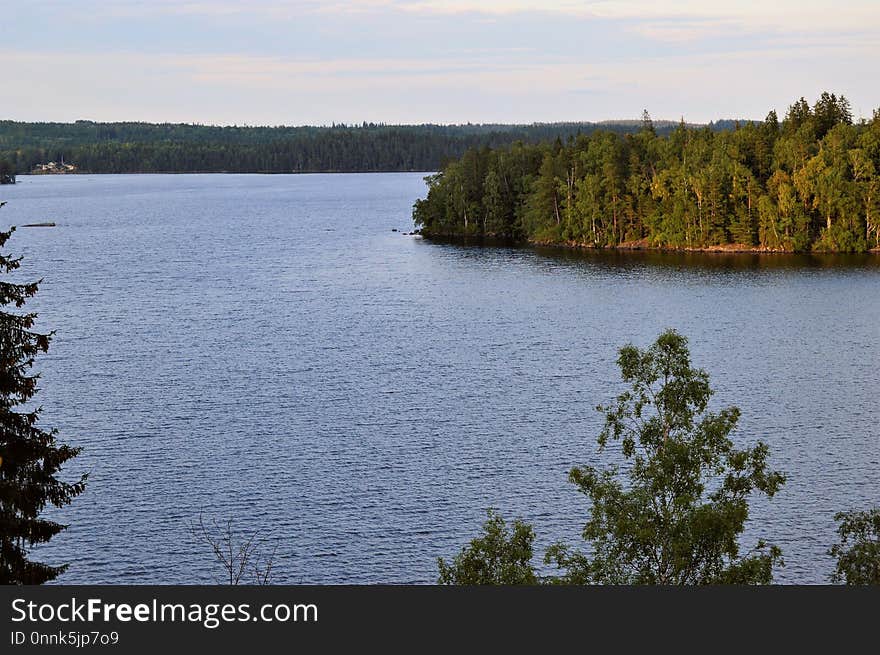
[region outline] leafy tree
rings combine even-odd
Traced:
[[[564,213],[563,203],[565,196],[564,182],[567,163],[562,156],[563,146],[557,141],[554,150],[544,150],[541,164],[533,180],[532,191],[530,195],[528,204],[523,214],[523,221],[527,230],[533,233],[540,233],[543,227],[543,233],[552,234],[554,238],[558,238],[560,234],[560,227]]]
[[[880,507],[873,510],[841,512],[835,515],[835,520],[839,522],[838,533],[841,541],[830,549],[829,554],[837,559],[837,566],[831,580],[835,582],[844,582],[848,585],[880,585]]]
[[[628,466],[621,472],[614,466],[601,471],[590,465],[572,468],[569,479],[593,502],[583,535],[593,552],[584,555],[558,543],[547,552],[547,563],[554,561],[564,572],[561,582],[620,584],[770,584],[774,564],[781,564],[781,550],[760,540],[752,550],[741,554],[739,539],[749,515],[749,501],[753,491],[773,496],[784,482],[784,475],[768,469],[768,447],[760,442],[752,448],[737,449],[730,437],[741,414],[735,406],[714,413],[706,410],[712,393],[707,372],[692,367],[686,339],[672,330],[665,332],[645,351],[631,345],[620,349],[618,363],[624,381],[631,387],[612,404],[598,409],[605,414],[605,424],[597,440],[602,450],[612,441],[619,442]]]
[[[443,558],[438,558],[439,570],[439,583],[449,585],[530,585],[539,583],[532,565],[534,532],[531,526],[519,520],[514,521],[511,530],[500,515],[489,508],[487,521],[483,524],[483,536],[474,539],[456,555],[451,563],[447,563]]]
[[[63,482],[56,477],[64,464],[79,453],[80,449],[56,442],[56,430],[46,431],[37,426],[40,409],[16,409],[30,401],[37,392],[38,375],[30,373],[36,354],[47,351],[52,334],[33,332],[36,314],[0,311],[0,584],[39,584],[55,578],[66,569],[67,565],[55,566],[30,560],[28,550],[33,545],[47,542],[67,526],[39,517],[47,504],[59,507],[67,504],[84,490],[86,475],[72,483]],[[38,290],[38,282],[23,284],[1,282],[0,287],[0,306],[21,308]],[[20,259],[0,255],[0,269],[8,273],[20,267]],[[12,229],[0,233],[0,247],[4,246],[13,233]]]

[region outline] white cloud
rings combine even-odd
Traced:
[[[116,0],[103,6],[103,13],[120,16],[179,15],[218,19],[245,17],[251,22],[284,20],[293,22],[307,14],[327,17],[366,14],[390,17],[437,17],[463,15],[502,18],[523,15],[567,16],[577,20],[603,19],[623,22],[634,32],[658,42],[681,43],[693,39],[705,39],[731,33],[784,35],[795,32],[819,35],[831,32],[862,34],[876,36],[880,29],[880,13],[876,0],[671,0],[665,2],[646,0],[547,0],[541,3],[530,0],[352,0],[347,2],[312,0],[153,0],[148,3],[125,0]]]
[[[368,120],[390,122],[519,122],[636,117],[646,106],[655,117],[701,121],[725,117],[762,118],[771,107],[781,112],[800,94],[812,98],[824,89],[848,94],[856,109],[867,115],[880,101],[875,88],[866,91],[862,81],[871,76],[880,52],[880,45],[866,41],[854,48],[828,44],[705,55],[697,58],[677,55],[625,61],[593,63],[567,60],[542,61],[489,59],[478,53],[440,61],[429,58],[304,60],[290,57],[126,54],[110,57],[83,54],[61,57],[39,53],[3,52],[0,56],[7,65],[4,106],[16,108],[14,118],[25,120],[72,120],[78,118],[254,124],[319,124]]]
[[[113,15],[85,25],[87,36],[76,41],[77,25],[62,27],[71,40],[51,39],[5,45],[2,116],[28,120],[74,119],[290,123],[322,123],[358,120],[409,122],[595,120],[635,116],[646,106],[657,118],[685,116],[694,121],[730,116],[762,117],[771,106],[781,110],[794,98],[827,90],[846,93],[865,114],[880,102],[875,68],[880,56],[878,13],[860,0],[832,4],[824,0],[654,3],[643,0],[533,3],[516,0],[373,0],[331,3],[254,0],[250,2],[153,0],[150,4],[118,1],[104,5]],[[116,38],[112,42],[98,38],[103,29]],[[370,12],[364,19],[350,12]],[[135,11],[146,20],[131,20]]]

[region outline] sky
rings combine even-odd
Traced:
[[[250,125],[328,125],[332,123],[519,123],[637,118],[645,108],[654,118],[702,122],[722,118],[764,118],[771,108],[783,115],[788,105],[803,95],[812,102],[824,89],[849,97],[856,117],[868,117],[880,104],[880,0],[654,0],[524,2],[520,0],[362,0],[352,2],[289,0],[212,1],[42,0],[15,3],[0,13],[0,118],[31,121],[118,120]]]

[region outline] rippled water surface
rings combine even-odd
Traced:
[[[275,176],[213,175],[20,177],[20,184],[0,189],[2,224],[56,221],[58,227],[19,229],[9,247],[26,256],[24,274],[46,279],[34,304],[44,328],[58,331],[49,354],[41,359],[44,423],[84,450],[72,469],[92,472],[87,492],[58,515],[71,526],[38,554],[51,562],[71,562],[66,583],[210,583],[215,567],[188,527],[201,513],[244,529],[262,529],[278,547],[276,581],[318,583],[433,582],[437,555],[449,556],[477,532],[487,506],[534,521],[542,547],[559,538],[576,543],[587,505],[565,478],[573,464],[596,461],[594,442],[602,421],[593,407],[622,391],[614,362],[617,348],[630,341],[643,347],[668,326],[690,337],[694,361],[712,374],[716,407],[736,403],[743,410],[738,440],[768,440],[774,465],[790,476],[777,498],[757,504],[747,541],[763,535],[783,547],[787,566],[776,576],[781,582],[823,582],[833,566],[825,553],[834,539],[833,512],[880,502],[880,435],[876,417],[880,372],[880,269],[877,258],[610,255],[435,244],[395,231],[411,229],[410,205],[425,192],[420,174]]]

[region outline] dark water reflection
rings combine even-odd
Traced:
[[[862,269],[875,270],[880,269],[880,256],[874,253],[853,254],[805,253],[780,254],[764,253],[722,253],[603,250],[599,251],[579,250],[564,248],[537,247],[533,249],[538,254],[557,260],[626,268],[652,266],[700,269],[715,271],[765,271],[819,269]]]
[[[193,539],[187,527],[202,509],[247,527],[271,529],[279,545],[279,582],[430,582],[436,575],[435,557],[450,555],[476,532],[487,505],[535,522],[542,547],[559,537],[576,543],[587,505],[565,480],[568,467],[596,459],[594,441],[602,421],[593,408],[621,391],[614,362],[617,348],[628,342],[645,345],[667,326],[690,336],[694,361],[708,370],[717,390],[713,405],[738,404],[743,411],[738,440],[768,440],[774,463],[790,480],[774,501],[758,503],[747,540],[763,536],[782,546],[787,562],[779,581],[824,582],[833,565],[825,553],[834,538],[834,511],[880,502],[880,437],[875,416],[880,385],[880,268],[877,257],[590,252],[434,243],[390,230],[410,230],[410,207],[425,190],[419,174],[279,176],[115,176],[27,177],[3,194],[10,204],[0,212],[5,223],[57,221],[58,228],[19,230],[10,245],[27,256],[25,274],[47,278],[37,303],[43,326],[57,330],[56,342],[42,364],[45,422],[85,449],[77,466],[93,471],[89,492],[61,514],[72,528],[43,550],[44,557],[73,563],[63,582],[209,582],[211,558]]]

